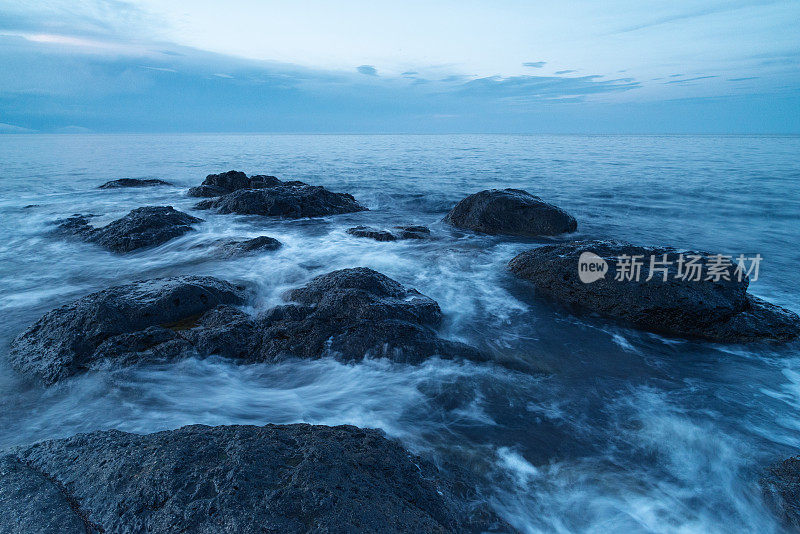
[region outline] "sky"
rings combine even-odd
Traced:
[[[0,0],[0,133],[167,132],[472,133],[667,133],[800,134],[800,0],[625,0],[540,2],[515,0],[364,1],[150,0]]]

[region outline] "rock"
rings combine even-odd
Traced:
[[[0,523],[1,532],[54,532],[65,533],[106,532],[127,533],[150,532],[243,533],[288,532],[458,532],[511,531],[510,527],[497,517],[481,499],[462,470],[445,473],[423,458],[414,456],[376,430],[345,426],[332,427],[297,424],[256,426],[190,426],[141,436],[109,429],[9,450],[0,460],[0,500],[4,505]]]
[[[189,355],[208,356],[213,354],[236,359],[243,363],[279,361],[288,358],[318,358],[329,356],[344,361],[357,361],[367,357],[386,357],[398,362],[417,363],[434,356],[485,361],[489,358],[471,346],[440,338],[436,332],[442,320],[441,310],[435,301],[373,270],[358,268],[336,271],[317,277],[305,286],[291,291],[285,296],[294,303],[277,306],[253,318],[233,306],[244,301],[242,290],[211,277],[181,277],[138,282],[101,291],[49,312],[12,342],[10,356],[11,365],[21,373],[34,376],[49,384],[89,369],[110,364],[121,366],[150,361],[170,361]]]
[[[151,207],[136,208],[125,216],[98,229],[88,224],[88,216],[76,215],[59,222],[57,232],[62,235],[72,235],[89,242],[94,243],[114,252],[123,253],[142,248],[157,246],[194,229],[190,225],[204,221],[170,207]]]
[[[765,474],[759,482],[769,503],[784,522],[794,530],[800,529],[800,455],[785,460],[767,469]]]
[[[201,186],[191,188],[188,193],[189,196],[198,197],[212,197],[225,195],[237,190],[244,189],[253,189],[276,186],[283,183],[274,176],[260,175],[256,175],[248,178],[246,174],[242,172],[233,170],[224,173],[208,175]]]
[[[749,281],[745,275],[740,282],[734,264],[723,270],[730,280],[706,280],[710,261],[707,253],[683,252],[685,259],[692,255],[701,256],[703,268],[700,281],[677,279],[679,252],[669,247],[643,247],[615,241],[585,241],[565,244],[543,246],[520,254],[509,263],[510,270],[517,276],[533,283],[538,293],[570,307],[581,309],[620,320],[646,330],[667,334],[725,342],[746,342],[762,340],[786,341],[797,337],[800,332],[800,318],[792,312],[766,302],[747,293]],[[607,275],[589,284],[579,279],[579,259],[581,254],[591,252],[608,264]],[[625,255],[643,257],[640,280],[614,280],[619,267],[618,258]],[[665,253],[669,263],[666,282],[661,271],[654,270],[652,279],[648,282],[650,256],[661,262]]]
[[[430,230],[424,226],[394,226],[395,232],[366,226],[356,226],[346,230],[347,233],[356,237],[361,237],[370,238],[379,241],[393,241],[405,239],[424,239],[430,235]]]
[[[286,297],[295,303],[276,307],[258,318],[258,350],[262,360],[272,361],[289,356],[308,358],[317,358],[328,355],[344,361],[360,360],[366,357],[386,357],[399,362],[418,363],[432,356],[447,358],[461,357],[484,362],[488,358],[473,347],[439,338],[436,331],[442,320],[441,310],[435,301],[413,289],[408,289],[382,274],[367,268],[355,268],[336,271],[315,278],[305,286],[288,292]]]
[[[240,256],[256,252],[265,251],[274,251],[281,247],[282,243],[276,239],[268,236],[257,236],[259,237],[241,241],[231,241],[224,243],[221,247],[223,254],[229,257]]]
[[[214,209],[223,214],[233,213],[251,215],[273,216],[291,218],[314,217],[364,211],[368,209],[359,204],[351,195],[344,193],[334,193],[320,186],[282,184],[277,186],[260,189],[241,189],[217,198],[202,201],[195,206],[196,209]]]
[[[140,179],[124,178],[107,182],[99,187],[101,189],[125,188],[128,187],[146,187],[150,186],[173,185],[166,181],[158,179]]]
[[[444,221],[458,228],[494,235],[500,234],[531,237],[538,236],[548,236],[574,232],[577,228],[576,220],[563,210],[525,191],[516,189],[493,189],[483,191],[469,196],[462,200],[445,216]]]
[[[10,361],[13,367],[23,374],[36,376],[48,385],[108,360],[127,363],[152,357],[174,357],[192,348],[192,344],[179,335],[182,329],[193,327],[203,314],[222,304],[240,304],[245,300],[242,291],[228,283],[209,277],[188,276],[137,282],[97,292],[49,312],[15,339],[11,344]]]

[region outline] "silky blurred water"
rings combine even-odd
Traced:
[[[4,356],[13,337],[49,309],[93,291],[138,279],[188,273],[251,282],[256,289],[251,311],[275,305],[284,290],[336,268],[369,266],[438,300],[447,318],[442,335],[476,345],[500,360],[520,361],[543,371],[533,374],[509,370],[507,366],[437,361],[413,367],[377,360],[348,365],[326,360],[240,366],[215,358],[92,373],[46,388],[19,378],[0,357],[0,448],[109,427],[144,433],[188,424],[345,423],[380,428],[444,468],[454,461],[472,470],[482,493],[510,523],[525,532],[776,532],[782,529],[760,498],[757,482],[763,467],[800,450],[800,356],[797,345],[726,345],[668,339],[588,317],[575,317],[538,298],[504,269],[514,254],[545,241],[480,236],[450,229],[439,222],[448,209],[467,194],[491,187],[521,187],[571,212],[579,220],[578,238],[612,238],[732,254],[761,254],[764,260],[751,292],[796,312],[800,311],[800,137],[565,136],[36,135],[0,136],[0,351]],[[370,208],[369,212],[310,220],[288,221],[191,211],[195,201],[184,193],[210,173],[233,169],[297,179],[350,193]],[[195,231],[154,249],[118,256],[87,244],[49,237],[53,220],[75,213],[94,213],[99,225],[144,205],[170,205],[206,219]],[[282,250],[231,260],[215,258],[208,244],[221,237],[249,237],[268,234],[284,242]],[[426,224],[433,230],[431,240],[385,243],[351,237],[343,230],[354,225]],[[100,183],[121,177],[166,179],[176,187],[98,190]]]

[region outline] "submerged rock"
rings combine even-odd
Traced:
[[[123,253],[142,248],[157,246],[194,229],[190,226],[203,220],[174,209],[170,206],[162,207],[151,206],[134,209],[125,216],[100,228],[93,227],[88,223],[89,216],[77,215],[59,222],[56,232],[62,235],[71,235],[103,247],[114,252]]]
[[[235,241],[229,241],[221,245],[221,249],[224,255],[229,257],[240,256],[262,251],[273,251],[279,249],[283,244],[276,239],[268,236],[258,236],[258,237],[246,240]]]
[[[113,532],[123,533],[146,532],[257,533],[272,532],[480,532],[511,529],[483,503],[464,473],[445,473],[426,460],[414,456],[376,430],[345,426],[330,427],[295,424],[256,426],[191,426],[144,435],[115,431],[100,431],[15,449],[0,457],[0,500],[4,505],[0,526],[2,532],[56,532],[60,533]]]
[[[356,237],[361,237],[373,239],[379,241],[393,241],[407,239],[423,239],[429,237],[430,231],[426,226],[395,226],[392,231],[365,226],[356,226],[346,230],[347,233]]]
[[[194,197],[212,197],[221,196],[242,189],[255,189],[279,185],[283,183],[274,176],[260,175],[249,177],[243,172],[233,170],[224,173],[208,175],[201,185],[197,187],[190,188],[188,195]]]
[[[288,292],[286,296],[292,303],[278,306],[254,317],[231,306],[245,301],[240,288],[210,277],[181,277],[138,282],[101,291],[49,312],[14,340],[10,352],[11,365],[23,374],[35,376],[49,384],[94,367],[109,365],[122,366],[144,361],[177,359],[189,355],[209,356],[213,354],[236,359],[244,363],[275,361],[293,357],[314,358],[329,356],[345,361],[384,357],[400,362],[417,363],[434,356],[485,361],[487,356],[468,345],[440,338],[436,332],[442,320],[441,310],[435,301],[373,270],[358,268],[336,271],[317,277],[305,286]]]
[[[334,193],[320,186],[312,186],[300,183],[287,184],[258,189],[241,189],[217,198],[199,202],[194,208],[199,209],[215,209],[220,213],[226,214],[230,213],[295,218],[314,217],[363,211],[368,210],[347,193]]]
[[[122,188],[131,187],[145,187],[152,186],[173,185],[166,181],[158,179],[142,179],[124,178],[107,182],[97,188],[104,189]]]
[[[770,505],[775,509],[782,521],[796,529],[800,529],[800,455],[785,460],[767,469],[765,476],[761,479],[760,483]]]
[[[517,236],[548,236],[574,232],[577,228],[576,220],[565,211],[525,191],[516,189],[492,189],[473,194],[463,199],[445,216],[444,221],[458,228],[494,235],[501,234]]]
[[[743,274],[740,282],[735,263],[720,269],[720,279],[706,279],[712,256],[695,252],[679,252],[669,247],[643,247],[615,241],[584,241],[565,244],[543,246],[520,254],[509,263],[510,270],[517,276],[533,283],[537,292],[562,304],[620,320],[650,331],[725,342],[745,342],[761,340],[788,341],[800,335],[800,318],[794,313],[764,301],[747,293],[749,279]],[[584,253],[591,253],[595,263],[607,265],[605,276],[588,283],[581,281],[578,261]],[[702,268],[701,280],[694,280],[695,275],[679,279],[679,262],[682,253],[685,260],[691,256],[700,256]],[[635,257],[642,263],[639,279],[616,279],[619,271],[626,270],[631,261],[621,266],[620,257]],[[655,266],[650,281],[650,256],[659,262],[666,259],[667,264]]]
[[[97,292],[49,312],[16,338],[10,346],[10,364],[21,373],[34,376],[49,384],[83,371],[105,360],[127,361],[152,357],[173,357],[192,348],[191,344],[179,335],[181,327],[192,327],[202,314],[222,304],[240,304],[245,300],[242,291],[228,283],[211,277],[197,277],[191,276],[137,282]]]

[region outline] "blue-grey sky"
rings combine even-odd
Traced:
[[[118,132],[207,132],[230,131],[285,132],[533,132],[578,133],[800,133],[800,0],[626,0],[543,2],[516,0],[456,0],[389,2],[378,0],[305,1],[285,2],[254,0],[0,0],[0,132]]]

